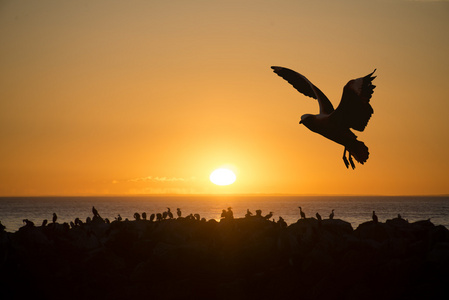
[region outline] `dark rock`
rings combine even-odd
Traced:
[[[202,221],[197,218],[162,219],[156,222],[143,219],[106,222],[97,214],[89,223],[77,223],[71,228],[63,224],[53,223],[46,226],[25,226],[15,233],[0,231],[0,287],[6,298],[10,299],[31,297],[41,299],[113,298],[146,297],[157,299],[202,298],[207,297],[217,299],[242,298],[355,299],[398,299],[448,296],[449,274],[449,231],[443,226],[436,226],[428,220],[410,223],[400,218],[388,220],[384,223],[365,222],[354,231],[350,223],[336,219],[317,220],[313,218],[301,219],[287,227],[261,217],[251,216],[241,219],[226,218],[219,222],[214,220]]]

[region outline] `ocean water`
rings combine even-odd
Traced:
[[[294,223],[300,218],[298,206],[301,206],[307,217],[314,217],[317,212],[324,218],[328,218],[331,210],[335,208],[335,218],[341,219],[351,223],[355,230],[361,223],[371,220],[372,211],[375,210],[381,222],[397,217],[398,213],[410,222],[429,219],[436,225],[443,225],[449,228],[449,196],[432,197],[418,196],[202,196],[194,195],[190,196],[134,196],[112,197],[0,197],[0,220],[8,232],[16,232],[23,224],[23,219],[29,219],[39,226],[45,218],[50,222],[54,211],[58,216],[58,223],[73,221],[77,217],[84,221],[88,216],[92,217],[92,206],[96,207],[102,217],[112,220],[120,214],[123,219],[127,218],[133,220],[134,212],[151,214],[166,211],[168,206],[176,217],[176,208],[180,208],[184,216],[197,213],[208,220],[213,219],[219,220],[223,209],[232,208],[235,218],[244,217],[247,208],[254,214],[257,209],[261,209],[263,216],[273,211],[273,219],[277,220],[281,215],[288,224]]]

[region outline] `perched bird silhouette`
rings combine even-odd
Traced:
[[[376,214],[375,215],[375,211],[373,211],[372,218],[374,222],[374,223],[378,223],[378,218]]]
[[[301,207],[299,207],[300,211],[300,213],[301,219],[305,219],[306,217],[304,212],[303,212]]]
[[[273,212],[271,212],[265,216],[263,217],[268,220],[273,216]]]
[[[54,224],[57,220],[57,214],[55,213],[53,213],[52,221]]]
[[[372,82],[377,76],[372,76],[375,71],[363,77],[351,80],[345,85],[340,103],[335,110],[332,104],[322,91],[315,86],[304,76],[292,70],[285,68],[276,66],[272,66],[273,72],[289,82],[293,87],[304,95],[318,100],[320,111],[318,115],[308,114],[302,115],[299,123],[304,125],[309,129],[335,142],[344,146],[343,160],[346,167],[350,165],[354,169],[355,165],[352,159],[353,156],[359,163],[364,164],[367,160],[369,156],[368,147],[362,142],[357,140],[357,136],[350,130],[351,128],[360,131],[364,130],[373,113],[373,109],[369,103],[375,87]],[[350,152],[347,159],[346,152]]]
[[[173,214],[170,209],[170,208],[167,207],[167,217],[168,215],[169,219],[172,219],[173,218]]]
[[[23,223],[25,223],[25,226],[32,227],[34,227],[34,222],[31,221],[27,219],[25,219],[24,218]]]
[[[96,208],[93,206],[92,208],[92,212],[94,216],[95,217],[99,217],[99,214]]]
[[[177,215],[179,219],[182,215],[182,213],[180,209],[181,208],[177,208]]]
[[[329,214],[329,219],[333,219],[334,217],[334,209],[332,209],[332,211],[330,215]]]
[[[321,215],[317,212],[316,215],[318,221],[321,221],[322,219]]]
[[[230,219],[234,219],[234,217],[233,212],[231,207],[228,207],[227,213],[227,217]]]
[[[279,216],[278,225],[279,223],[280,227],[285,228],[287,227],[287,224],[281,216]]]

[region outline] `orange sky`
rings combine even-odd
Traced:
[[[449,117],[449,100],[447,89],[449,78],[449,1],[359,0],[329,1],[136,1],[0,0],[0,196],[25,195],[82,195],[171,193],[387,194],[449,194]],[[370,157],[365,165],[357,165],[356,170],[347,170],[342,162],[343,147],[311,132],[297,122],[303,113],[318,113],[318,103],[300,94],[270,70],[271,65],[289,67],[303,74],[323,91],[336,107],[340,100],[343,86],[351,79],[366,75],[377,68],[376,88],[372,100],[374,114],[364,132],[354,132],[369,147]],[[213,170],[224,165],[234,168],[238,180],[230,186],[215,186],[207,179]]]

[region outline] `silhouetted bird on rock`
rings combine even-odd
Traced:
[[[57,219],[57,217],[56,213],[53,213],[52,222],[55,223],[56,223]]]
[[[320,111],[319,115],[307,114],[302,115],[299,123],[304,125],[312,131],[318,133],[331,140],[344,146],[343,160],[346,167],[348,168],[350,163],[354,170],[355,165],[352,159],[353,156],[359,163],[364,164],[367,160],[369,156],[368,149],[363,142],[357,140],[357,136],[350,130],[351,128],[360,131],[364,130],[373,113],[373,109],[369,103],[375,87],[372,82],[376,77],[372,76],[375,71],[363,77],[349,81],[344,87],[342,97],[339,106],[334,110],[333,106],[323,92],[309,81],[306,77],[292,70],[286,68],[275,66],[271,66],[275,73],[290,83],[293,87],[304,95],[318,100]],[[349,162],[346,156],[347,150],[349,153]]]
[[[246,218],[248,218],[252,216],[253,215],[252,212],[251,213],[249,209],[247,209],[247,211],[245,215]]]
[[[221,218],[227,220],[235,219],[234,218],[233,212],[231,207],[227,207],[229,208],[226,210],[223,209],[222,211]]]
[[[329,219],[331,219],[331,221],[334,217],[334,209],[332,209],[332,211],[330,215],[329,214]]]
[[[34,222],[31,221],[27,219],[25,219],[24,218],[23,223],[25,223],[25,226],[30,227],[34,227]]]
[[[271,212],[264,217],[264,218],[268,220],[273,216],[273,212]]]
[[[146,212],[143,212],[142,215],[141,214],[143,220],[146,220],[147,219],[147,215]]]
[[[155,219],[155,215],[153,212],[150,216],[150,220],[151,222]]]
[[[182,215],[182,213],[180,209],[181,208],[177,208],[177,215],[179,219]]]
[[[44,219],[41,225],[43,227],[45,227],[46,226],[48,222],[47,219]]]
[[[227,214],[227,218],[231,219],[235,219],[234,218],[233,212],[231,207],[228,207]]]
[[[306,217],[304,212],[303,212],[301,207],[299,207],[300,211],[300,213],[301,219],[305,219]]]
[[[321,221],[322,219],[321,215],[317,212],[316,215],[318,221]]]
[[[373,219],[374,223],[378,223],[378,218],[376,214],[375,215],[375,211],[373,211],[372,216],[372,221]]]
[[[173,214],[170,209],[171,208],[167,208],[167,214],[169,219],[173,219]]]
[[[99,213],[98,213],[97,209],[95,209],[94,205],[92,208],[92,212],[94,216],[95,217],[99,217]]]
[[[286,228],[287,226],[287,224],[284,219],[280,216],[279,215],[279,219],[277,223],[279,224],[281,228]]]

